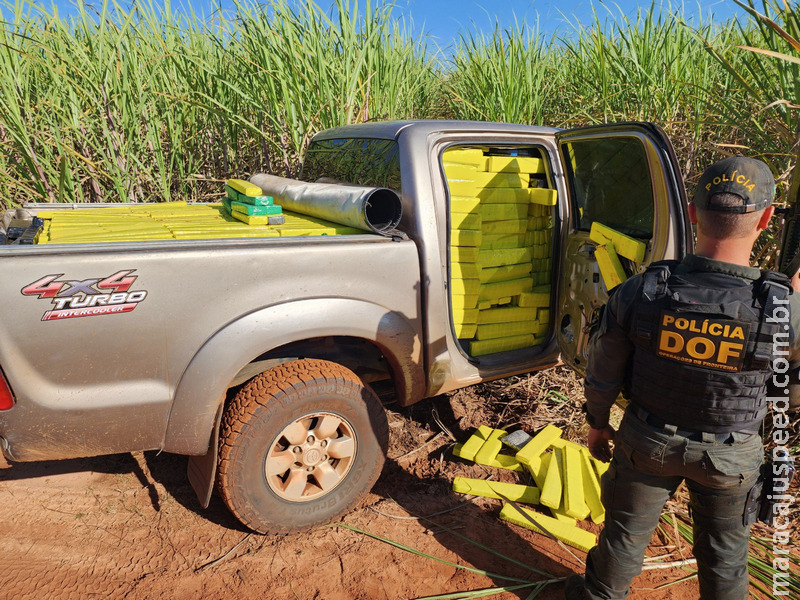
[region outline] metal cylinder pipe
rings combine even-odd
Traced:
[[[272,196],[276,204],[280,205],[286,210],[318,218],[388,236],[399,224],[402,213],[401,201],[396,193],[386,188],[358,186],[338,183],[312,183],[289,179],[267,174],[259,173],[250,177],[249,181],[262,189],[264,194]]]

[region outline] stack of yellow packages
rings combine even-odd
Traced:
[[[586,552],[597,544],[595,534],[579,527],[576,521],[590,518],[595,523],[602,523],[606,517],[600,494],[600,478],[609,465],[591,457],[587,448],[561,438],[562,430],[550,424],[532,438],[524,434],[526,441],[513,455],[503,451],[508,449],[501,440],[507,436],[506,431],[482,426],[462,445],[455,445],[453,452],[456,456],[481,464],[529,474],[536,485],[529,485],[456,477],[453,482],[453,490],[460,493],[506,500],[507,504],[501,509],[500,518],[555,538]],[[520,506],[520,504],[538,505],[549,512],[552,516]]]
[[[226,196],[223,200],[223,205],[231,216],[249,225],[279,225],[285,223],[285,218],[282,213],[282,207],[274,204],[274,200],[272,196],[263,195],[262,189],[254,184],[238,179],[229,179],[225,185]]]
[[[444,169],[450,191],[451,245],[451,300],[456,337],[469,341],[469,355],[476,356],[534,346],[544,341],[549,325],[552,209],[557,199],[555,190],[529,186],[540,179],[531,175],[545,175],[543,158],[489,155],[477,148],[460,148],[446,151],[443,156]]]
[[[38,211],[36,216],[44,221],[35,241],[36,244],[92,243],[172,240],[251,238],[362,234],[362,230],[295,213],[283,214],[282,207],[274,205],[272,197],[262,195],[261,189],[242,180],[231,179],[226,186],[226,197],[221,204],[189,204],[184,201],[66,210],[62,209]]]

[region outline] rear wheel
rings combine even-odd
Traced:
[[[371,488],[381,472],[387,447],[388,431],[385,413],[378,398],[352,371],[336,363],[314,359],[303,359],[282,364],[255,377],[243,387],[225,411],[220,432],[218,487],[227,506],[244,525],[263,533],[290,533],[330,521],[355,506]]]

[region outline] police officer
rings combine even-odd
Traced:
[[[755,520],[760,492],[759,473],[764,453],[759,429],[767,411],[767,390],[776,364],[796,383],[800,354],[800,294],[793,294],[788,277],[748,266],[753,245],[773,215],[774,180],[768,167],[760,161],[736,156],[714,164],[702,175],[689,208],[690,220],[697,225],[696,252],[683,260],[655,263],[613,290],[590,345],[585,387],[589,450],[598,460],[610,460],[609,441],[614,440],[613,460],[601,483],[607,518],[597,546],[588,553],[585,578],[575,574],[566,580],[566,598],[617,599],[627,597],[632,579],[641,572],[643,557],[667,500],[685,479],[689,492],[701,599],[742,600],[748,596],[747,558],[750,524]],[[609,410],[622,390],[631,401],[617,432],[609,425]],[[797,385],[769,392],[794,398]]]

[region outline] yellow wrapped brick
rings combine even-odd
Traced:
[[[461,229],[456,228],[451,230],[450,242],[452,246],[459,246],[474,247],[481,246],[483,237],[481,230]]]
[[[465,443],[457,448],[454,447],[453,454],[461,458],[468,460],[473,460],[475,455],[492,432],[492,428],[482,425],[472,434]]]
[[[451,262],[466,263],[477,263],[480,255],[479,247],[457,246],[451,246],[450,250]]]
[[[524,204],[526,205],[530,203],[529,188],[499,188],[493,187],[483,189],[477,192],[477,197],[483,202],[492,204],[501,203]]]
[[[483,287],[479,279],[463,279],[451,278],[451,293],[455,295],[471,295],[480,294]]]
[[[483,203],[480,207],[480,214],[483,222],[510,220],[521,220],[526,218],[527,214],[527,207],[522,204],[495,204]]]
[[[558,521],[558,520],[522,507],[518,509],[507,503],[500,512],[500,518],[517,525],[548,535],[552,535],[566,544],[587,552],[596,545],[597,539],[595,534],[572,525]],[[530,522],[520,511],[524,512],[534,523]]]
[[[448,183],[451,187],[451,194],[460,196],[467,194],[454,193],[452,187],[454,183],[467,182],[478,188],[519,188],[528,186],[530,177],[526,174],[516,173],[495,173],[478,171],[475,167],[469,166],[445,163],[444,168]]]
[[[481,464],[485,464],[494,460],[502,449],[502,442],[499,440],[506,435],[506,431],[499,429],[494,429],[481,447],[476,453],[474,461]]]
[[[605,516],[605,510],[601,500],[601,489],[600,484],[594,469],[591,464],[589,449],[581,447],[580,451],[583,477],[583,485],[586,503],[590,511],[590,515],[593,522],[599,524],[604,522]]]
[[[540,308],[549,307],[550,303],[550,292],[544,292],[533,291],[521,293],[518,302],[518,306],[524,308]]]
[[[614,249],[614,245],[610,243],[605,246],[597,246],[594,253],[601,276],[607,290],[611,290],[627,280],[627,275]]]
[[[557,204],[557,191],[553,189],[541,188],[530,188],[529,195],[530,193],[530,202],[535,205],[554,206]]]
[[[452,488],[455,492],[477,496],[500,499],[507,499],[517,502],[532,504],[538,503],[539,495],[539,490],[535,487],[518,484],[490,481],[479,479],[473,479],[461,477],[455,477],[453,481]]]
[[[549,446],[563,434],[562,430],[554,425],[549,424],[540,431],[522,448],[515,454],[518,461],[524,464],[528,464],[533,460],[540,457]]]
[[[497,267],[489,267],[480,269],[479,276],[481,283],[492,283],[512,280],[521,278],[527,276],[531,271],[531,263],[521,263],[521,264],[501,266]]]
[[[593,457],[590,458],[592,465],[595,469],[596,474],[599,480],[601,479],[603,474],[609,469],[611,463],[603,462],[598,460]]]
[[[505,220],[503,221],[495,221],[484,223],[482,223],[481,230],[484,235],[511,234],[522,234],[526,233],[527,224],[527,220]]]
[[[480,245],[482,250],[497,249],[502,249],[526,247],[532,246],[532,243],[527,243],[527,234],[491,234],[483,235],[482,240]]]
[[[479,301],[495,301],[499,304],[501,299],[508,298],[510,303],[511,297],[516,296],[533,288],[533,283],[530,277],[524,277],[524,278],[502,282],[481,284],[478,294],[479,296]]]
[[[501,352],[515,350],[529,347],[534,344],[534,335],[522,335],[512,337],[481,341],[474,341],[470,342],[470,356],[479,356]]]
[[[486,340],[511,337],[526,334],[535,334],[539,328],[539,324],[534,321],[525,321],[523,322],[503,323],[479,324],[477,328],[476,339],[481,341]]]
[[[229,187],[246,196],[255,197],[263,195],[261,188],[249,182],[239,179],[229,179],[226,183]]]
[[[477,308],[478,300],[478,295],[476,294],[467,295],[459,294],[451,294],[451,305],[453,311],[460,310],[468,310]]]
[[[455,323],[454,327],[456,338],[461,339],[471,339],[475,336],[477,329],[477,325],[469,323]]]
[[[480,279],[482,270],[476,263],[465,263],[453,262],[451,265],[451,277],[455,279]]]
[[[548,323],[550,319],[550,308],[539,308],[537,312],[537,320],[543,323]]]
[[[477,308],[473,309],[453,310],[453,320],[455,323],[470,324],[477,324],[479,312]]]
[[[489,301],[481,301],[480,303],[479,301],[477,307],[479,311],[483,311],[492,308],[492,303]]]
[[[490,308],[486,310],[479,310],[478,315],[478,324],[507,323],[530,320],[536,320],[538,309],[534,308],[506,307],[499,307],[495,308]]]
[[[563,465],[564,507],[566,514],[577,519],[584,519],[589,516],[590,511],[584,499],[583,476],[582,460],[579,447],[574,444],[570,444],[565,446],[562,451]]]
[[[593,222],[590,231],[590,239],[601,245],[613,244],[617,254],[636,262],[643,262],[646,250],[646,243],[621,233],[613,229],[598,222]]]
[[[546,475],[553,457],[553,453],[545,453],[539,458],[532,459],[525,467],[532,476],[541,492],[544,486]],[[563,510],[563,498],[562,503],[558,508],[547,507],[553,517],[562,522],[575,525],[576,519],[566,515]]]
[[[504,297],[497,299],[495,303],[500,306],[506,305],[510,304],[513,300],[513,297],[508,296],[510,297]]]
[[[528,215],[534,217],[549,217],[551,213],[552,209],[551,207],[533,203],[529,205]]]
[[[443,151],[442,158],[443,162],[461,164],[471,165],[479,168],[487,165],[488,161],[482,150],[474,148],[454,148]]]
[[[470,198],[460,197],[452,197],[450,203],[450,212],[467,213],[478,212],[480,204],[480,200],[474,197]]]
[[[529,216],[527,223],[527,230],[546,230],[552,228],[552,221],[551,217],[547,216]]]
[[[450,218],[451,228],[456,229],[466,229],[481,230],[482,221],[479,213],[451,213]]]
[[[533,174],[541,174],[545,173],[544,161],[541,158],[531,157],[494,156],[488,156],[488,170],[494,172],[526,173]]]
[[[554,509],[558,509],[562,503],[563,487],[563,481],[562,477],[563,471],[563,461],[560,448],[553,448],[553,457],[550,462],[546,476],[544,485],[541,490],[540,502],[544,505]]]
[[[529,248],[513,248],[507,249],[480,250],[477,262],[482,268],[519,264],[532,261],[532,250]]]

